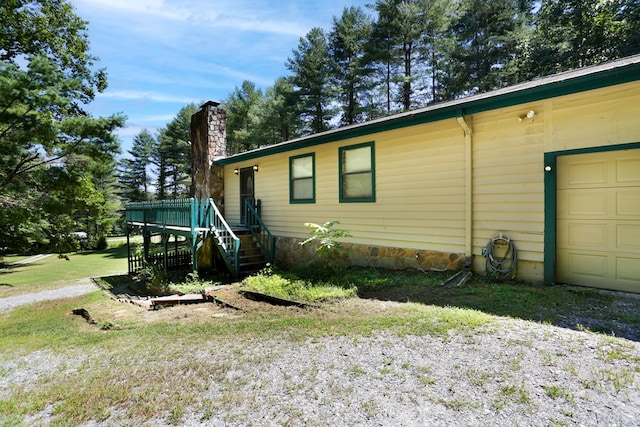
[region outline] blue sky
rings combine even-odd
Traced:
[[[124,152],[130,148],[133,137],[145,128],[154,133],[173,119],[182,107],[192,102],[198,105],[207,100],[221,101],[245,80],[250,80],[263,89],[272,85],[277,77],[289,74],[285,64],[292,51],[311,28],[316,26],[329,30],[334,16],[340,16],[345,6],[364,6],[373,0],[94,0],[69,0],[78,16],[89,22],[89,37],[92,55],[99,57],[98,68],[107,68],[109,86],[87,109],[96,116],[106,116],[120,112],[128,117],[127,126],[118,132]]]

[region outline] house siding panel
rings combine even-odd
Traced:
[[[638,134],[638,119],[640,112],[640,86],[636,83],[628,83],[623,85],[590,91],[579,94],[552,99],[553,128],[551,140],[547,142],[546,151],[561,151],[636,142],[640,142],[640,138]]]
[[[478,271],[483,271],[485,260],[482,256],[483,250],[493,235],[500,232],[508,234],[516,246],[518,252],[519,278],[524,274],[528,280],[542,280],[542,270],[534,265],[543,261],[544,239],[544,196],[543,173],[544,123],[545,116],[544,105],[540,103],[524,105],[476,114],[473,118],[473,242],[474,268]],[[530,119],[518,120],[530,110],[536,111],[536,115],[532,122]]]
[[[275,236],[305,238],[309,231],[303,224],[309,222],[323,223],[332,220],[340,221],[339,227],[348,230],[354,237],[349,242],[367,245],[402,247],[460,253],[464,251],[464,162],[464,136],[453,120],[392,131],[265,157],[261,159],[255,181],[256,197],[262,200],[263,218]],[[340,203],[338,199],[338,148],[366,142],[375,142],[376,203]],[[316,154],[316,203],[305,205],[289,204],[288,157],[311,152]],[[232,224],[239,221],[238,185],[226,183],[226,203],[227,217]],[[237,181],[232,168],[249,167],[248,163],[227,167],[226,177]]]
[[[256,197],[263,201],[263,217],[274,235],[302,239],[309,235],[303,223],[336,220],[355,236],[349,241],[360,244],[457,253],[465,252],[465,139],[462,129],[454,118],[366,135],[263,156],[257,159],[225,165],[225,192],[227,217],[232,224],[239,221],[238,177],[233,174],[233,169],[259,164],[259,170],[256,174]],[[640,142],[638,119],[640,115],[640,84],[633,82],[467,115],[463,118],[471,126],[472,188],[472,251],[475,271],[484,271],[483,249],[494,234],[501,232],[509,234],[518,249],[518,278],[531,281],[542,281],[545,249],[545,154],[562,156],[562,151],[598,150],[602,147]],[[373,141],[375,149],[376,203],[339,203],[338,148]],[[296,205],[289,204],[289,157],[314,152],[316,157],[316,203]],[[528,111],[536,111],[533,120],[524,118]],[[552,199],[546,198],[552,210]],[[631,163],[627,170],[636,169]]]

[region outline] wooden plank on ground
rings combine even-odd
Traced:
[[[189,304],[202,303],[206,301],[204,295],[200,294],[188,294],[184,295],[175,295],[160,297],[151,298],[150,301],[152,306],[176,305]]]

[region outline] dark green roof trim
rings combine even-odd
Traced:
[[[486,93],[434,105],[413,111],[401,113],[359,124],[312,135],[216,160],[217,165],[228,165],[290,151],[406,127],[460,117],[461,114],[472,114],[587,91],[640,80],[640,55],[630,57],[598,66],[588,67],[539,79]]]

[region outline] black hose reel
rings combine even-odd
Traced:
[[[500,232],[494,235],[489,241],[483,251],[483,254],[486,258],[486,274],[498,280],[509,280],[515,278],[517,273],[517,251],[514,243],[508,234]]]

